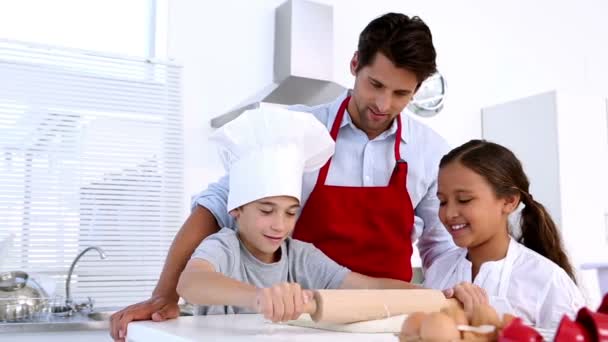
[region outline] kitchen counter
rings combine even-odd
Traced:
[[[218,340],[225,341],[286,341],[290,342],[307,341],[323,342],[328,341],[334,342],[341,341],[379,341],[397,342],[398,338],[393,334],[358,334],[335,332],[299,327],[290,326],[283,324],[274,324],[265,320],[262,315],[211,315],[205,316],[181,317],[176,319],[163,322],[142,321],[129,323],[127,341],[131,342],[158,341],[214,341]]]

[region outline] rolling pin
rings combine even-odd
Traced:
[[[340,324],[381,319],[420,311],[425,312],[436,312],[445,307],[461,305],[456,299],[446,299],[442,291],[427,289],[407,289],[404,290],[314,290],[314,299],[306,304],[304,312],[309,314],[315,322],[339,323]]]

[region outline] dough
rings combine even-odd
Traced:
[[[287,322],[286,324],[295,326],[312,328],[331,331],[357,333],[399,333],[403,322],[407,317],[407,315],[399,315],[384,319],[344,324],[340,324],[321,322],[314,322],[308,314],[303,314],[296,320]]]

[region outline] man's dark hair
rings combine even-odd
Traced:
[[[373,60],[378,52],[382,53],[399,68],[407,69],[415,74],[419,84],[431,75],[436,72],[436,54],[429,27],[417,16],[411,17],[398,13],[388,13],[375,19],[368,24],[361,33],[359,38],[358,49],[359,58],[357,71],[373,62]]]

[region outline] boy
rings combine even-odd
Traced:
[[[290,238],[300,206],[303,173],[315,171],[324,165],[334,152],[334,141],[323,124],[309,114],[273,108],[248,111],[216,132],[211,139],[220,143],[220,153],[230,180],[227,210],[237,220],[237,230],[224,228],[204,240],[194,254],[180,277],[177,288],[178,294],[190,303],[204,305],[203,314],[263,313],[266,318],[276,322],[295,319],[303,312],[304,306],[313,297],[309,289],[413,288],[417,286],[403,281],[383,278],[374,278],[353,272],[339,265],[311,244]]]

